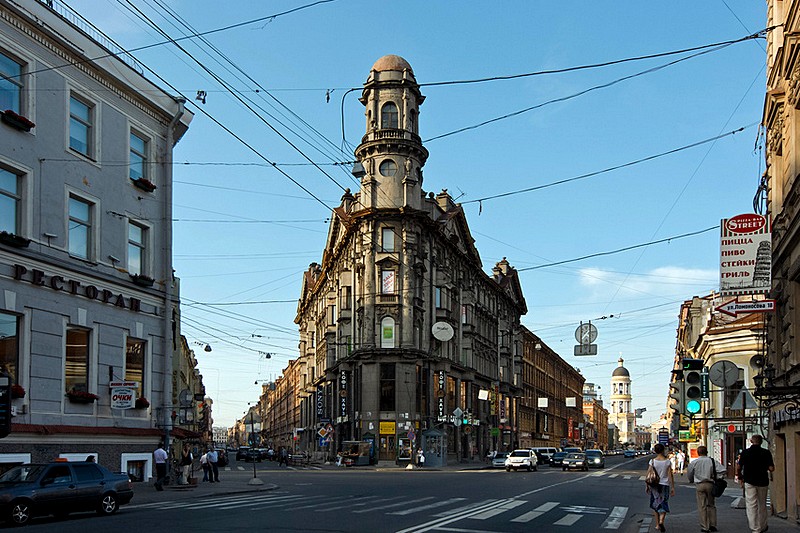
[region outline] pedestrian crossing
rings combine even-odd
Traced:
[[[288,466],[282,469],[292,470],[293,471],[316,470],[322,470],[322,468],[318,466],[314,465],[310,465],[301,467],[292,466]],[[233,467],[229,466],[224,468],[224,471],[243,471],[247,470],[250,471],[253,469],[241,466],[235,466]]]
[[[628,507],[618,506],[609,508],[578,505],[555,501],[533,502],[523,498],[487,499],[472,501],[464,497],[441,498],[436,496],[392,496],[386,497],[374,495],[359,496],[349,495],[332,496],[327,494],[311,495],[293,493],[289,491],[271,491],[218,497],[212,499],[159,502],[126,506],[127,509],[152,511],[189,510],[227,511],[234,510],[268,510],[272,512],[296,512],[302,510],[312,513],[325,513],[333,511],[356,515],[379,514],[427,520],[424,531],[447,530],[445,526],[455,520],[475,523],[478,530],[483,530],[479,525],[481,521],[495,520],[517,524],[526,524],[536,529],[546,528],[550,526],[577,527],[599,527],[604,530],[617,530],[622,526],[628,514]],[[410,527],[409,533],[416,529]]]

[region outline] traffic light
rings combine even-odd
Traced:
[[[0,372],[0,438],[3,438],[9,435],[11,428],[11,378],[6,374]]]
[[[701,400],[703,396],[702,387],[702,380],[703,360],[699,359],[683,359],[683,371],[685,386],[685,413],[692,416],[700,412],[701,408]]]
[[[669,396],[673,401],[670,405],[670,409],[674,411],[679,416],[684,414],[685,393],[685,385],[683,381],[676,379],[676,381],[671,382],[669,385],[670,389]]]

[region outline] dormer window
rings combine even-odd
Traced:
[[[392,102],[387,102],[381,109],[381,129],[392,128],[397,129],[399,121],[398,119],[399,115],[397,106]]]

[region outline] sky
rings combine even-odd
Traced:
[[[719,219],[753,211],[753,199],[764,167],[759,130],[765,91],[765,39],[750,39],[724,46],[643,59],[638,58],[742,39],[767,27],[765,4],[748,0],[573,2],[407,0],[403,2],[356,0],[235,1],[225,5],[205,0],[75,0],[66,2],[128,51],[167,40],[132,9],[133,4],[172,39],[204,32],[207,43],[196,37],[155,46],[132,52],[154,82],[186,97],[195,119],[174,152],[174,265],[181,282],[183,333],[194,348],[209,396],[213,397],[215,425],[229,426],[258,400],[262,382],[276,379],[289,360],[299,356],[295,318],[302,273],[322,256],[331,208],[338,205],[344,189],[359,187],[349,172],[354,150],[365,130],[364,108],[356,99],[373,63],[384,54],[398,54],[410,63],[426,99],[420,110],[419,129],[430,156],[424,168],[424,191],[447,191],[462,204],[486,273],[504,257],[518,270],[529,311],[521,321],[599,388],[607,407],[611,375],[621,355],[632,378],[633,407],[646,409],[641,423],[654,422],[665,409],[680,303],[718,289]],[[598,356],[573,356],[575,328],[590,320],[598,329]],[[426,83],[515,76],[528,73],[535,75],[472,83],[430,85]]]

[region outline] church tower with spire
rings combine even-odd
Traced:
[[[619,431],[619,439],[621,445],[635,442],[635,414],[632,408],[631,380],[629,372],[623,365],[624,361],[621,356],[618,361],[618,367],[613,371],[611,379],[611,391],[608,423],[616,425]]]

